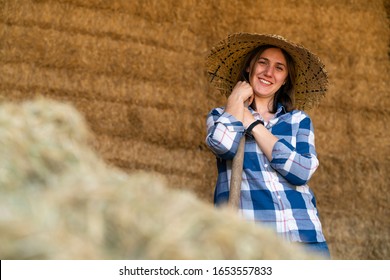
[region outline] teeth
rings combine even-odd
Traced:
[[[260,79],[260,81],[266,84],[270,85],[272,83],[268,81],[263,79]]]

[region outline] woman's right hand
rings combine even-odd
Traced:
[[[231,95],[229,96],[228,101],[229,103],[229,99],[233,99],[235,103],[236,102],[240,102],[242,104],[246,103],[250,105],[254,97],[253,89],[249,83],[245,81],[239,81],[235,86],[232,91]]]
[[[253,101],[254,95],[253,90],[251,86],[248,82],[244,81],[239,81],[235,86],[232,91],[232,92],[228,98],[227,103],[225,110],[227,112],[234,116],[234,117],[242,122],[243,122],[244,118],[244,109],[246,109],[249,104]]]

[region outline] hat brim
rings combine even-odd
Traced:
[[[326,93],[328,84],[328,77],[324,65],[317,56],[302,46],[291,42],[282,37],[277,35],[242,33],[230,34],[226,39],[219,42],[216,46],[212,48],[206,60],[207,75],[211,84],[227,96],[231,93],[243,66],[244,61],[248,53],[260,46],[265,45],[271,45],[282,49],[289,53],[295,62],[296,72],[296,76],[294,88],[294,104],[297,109],[306,109],[318,104],[320,100]]]

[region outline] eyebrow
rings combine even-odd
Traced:
[[[268,58],[260,56],[259,59],[260,60],[261,59],[265,60],[269,62],[270,60]],[[282,66],[287,67],[284,63],[280,62],[276,62],[276,64]]]

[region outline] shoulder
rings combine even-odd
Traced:
[[[300,119],[310,119],[310,117],[305,111],[294,109],[296,110],[294,110],[290,112],[292,116],[293,116]]]

